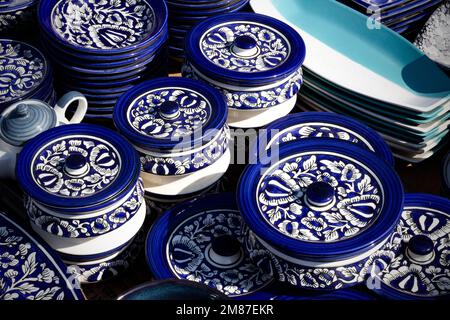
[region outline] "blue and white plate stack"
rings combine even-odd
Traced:
[[[56,77],[61,91],[75,90],[81,92],[89,99],[88,118],[111,118],[114,105],[119,96],[144,78],[164,74],[166,66],[164,48],[168,36],[167,27],[167,8],[164,0],[85,0],[74,2],[67,0],[47,0],[41,2],[38,8],[38,18],[42,33],[41,38],[43,46],[54,64]]]
[[[371,17],[376,21],[381,23],[395,31],[403,35],[416,34],[421,28],[433,12],[444,0],[350,0],[339,0],[342,2],[347,3],[352,7],[361,12]]]
[[[180,59],[184,58],[184,40],[187,33],[193,26],[209,17],[220,15],[227,13],[236,12],[242,9],[247,4],[249,0],[203,0],[199,1],[193,0],[168,0],[167,3],[169,11],[169,34],[170,32],[169,48],[171,57]]]
[[[12,34],[16,34],[20,33],[21,38],[30,36],[26,33],[35,22],[36,7],[38,0],[0,0],[0,35],[10,37]]]
[[[23,42],[7,39],[0,39],[0,111],[20,100],[29,99],[35,99],[47,102],[52,105],[56,102],[56,97],[53,88],[53,81],[52,70],[44,55],[39,50],[32,46]]]

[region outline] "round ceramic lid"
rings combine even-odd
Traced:
[[[227,106],[219,91],[198,81],[184,78],[159,78],[139,84],[121,96],[114,109],[114,122],[119,131],[134,144],[149,150],[178,150],[200,146],[209,141],[224,127],[227,117]]]
[[[306,51],[304,42],[300,35],[292,28],[283,22],[267,16],[251,13],[235,13],[222,15],[207,19],[196,26],[187,36],[185,53],[188,61],[201,73],[216,80],[227,83],[240,84],[247,86],[268,84],[291,75],[301,67],[305,58]]]
[[[320,142],[315,139],[306,139],[301,143],[292,142],[281,145],[277,153],[273,150],[269,150],[269,154],[262,157],[260,163],[249,165],[241,176],[238,188],[238,203],[243,216],[250,229],[262,240],[290,256],[294,256],[313,261],[333,261],[357,255],[366,251],[370,247],[387,239],[400,218],[403,201],[403,189],[399,178],[392,168],[369,152],[349,142],[323,138]]]
[[[266,274],[245,255],[242,247],[243,239],[243,221],[236,204],[234,194],[225,193],[205,196],[189,202],[183,203],[171,209],[162,215],[153,226],[148,235],[146,247],[147,262],[154,276],[158,279],[174,278],[185,279],[205,284],[218,290],[231,297],[243,295],[258,291],[273,281],[272,275]]]
[[[39,88],[49,74],[49,66],[43,54],[35,48],[25,43],[19,41],[6,39],[0,39],[0,104],[4,104],[15,101],[28,95],[38,88]]]
[[[26,100],[17,103],[11,106],[0,115],[0,138],[10,144],[16,146],[20,146],[40,133],[56,126],[57,120],[56,114],[52,108],[46,104],[38,100]]]
[[[84,295],[77,285],[76,281],[70,278],[67,272],[67,268],[59,258],[42,240],[31,234],[6,215],[0,212],[0,276],[2,285],[0,287],[0,300],[84,300]]]
[[[361,123],[349,117],[333,113],[323,112],[301,112],[284,117],[268,125],[263,132],[263,137],[259,138],[260,143],[268,144],[264,146],[260,145],[259,148],[268,147],[273,144],[279,144],[307,138],[332,138],[351,142],[365,149],[373,152],[390,164],[394,165],[394,159],[391,151],[388,145],[377,132]]]
[[[427,194],[406,194],[403,213],[395,234],[390,243],[392,248],[400,248],[400,254],[376,277],[381,280],[381,286],[375,286],[380,282],[372,281],[375,291],[390,298],[407,299],[426,299],[442,297],[449,298],[450,288],[450,246],[450,200],[445,198]]]
[[[450,151],[445,158],[444,161],[442,176],[443,176],[443,186],[446,192],[450,195]]]
[[[115,132],[97,125],[83,124],[74,124],[53,128],[37,136],[26,144],[19,155],[16,167],[16,176],[23,190],[36,201],[46,206],[65,209],[63,211],[96,210],[111,205],[135,186],[139,177],[139,159],[137,153],[127,141]]]

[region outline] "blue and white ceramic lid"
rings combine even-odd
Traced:
[[[16,167],[16,176],[23,191],[36,201],[48,207],[62,209],[66,212],[92,211],[109,206],[127,194],[136,184],[139,177],[140,167],[138,155],[130,143],[115,132],[100,126],[87,124],[74,124],[53,128],[40,134],[28,142],[19,154]]]
[[[28,44],[19,41],[7,39],[0,39],[0,105],[5,106],[9,103],[28,96],[43,85],[50,72],[50,68],[44,56],[39,50]]]
[[[32,138],[36,136],[40,133],[56,126],[57,118],[56,114],[52,108],[46,104],[38,100],[34,100],[30,99],[16,103],[5,110],[0,116],[0,138],[11,145],[18,146],[22,145]]]
[[[234,194],[225,193],[204,196],[188,202],[177,205],[160,216],[151,229],[148,236],[146,246],[146,259],[155,278],[160,279],[174,278],[185,279],[205,284],[218,290],[231,297],[244,295],[259,291],[271,283],[273,279],[272,274],[266,274],[245,255],[242,247],[243,239],[243,220],[238,210]]]
[[[443,185],[444,189],[449,196],[450,194],[450,151],[445,158],[444,161],[443,169],[442,173],[443,181]]]
[[[228,111],[224,98],[218,90],[195,80],[183,78],[159,78],[144,82],[134,87],[121,96],[114,109],[113,120],[119,131],[135,145],[149,150],[166,151],[189,149],[195,146],[200,146],[210,141],[225,125]]]
[[[397,228],[395,237],[392,238],[391,245],[399,247],[401,251],[386,268],[375,277],[381,281],[371,281],[373,288],[376,292],[393,299],[421,299],[450,298],[450,200],[445,198],[427,194],[406,194],[402,216]]]
[[[185,52],[187,59],[195,69],[206,76],[221,82],[248,86],[252,86],[269,84],[294,74],[302,66],[306,52],[304,41],[296,31],[285,23],[270,17],[253,13],[234,13],[215,16],[204,21],[194,27],[187,36]]]
[[[67,272],[67,268],[54,252],[38,237],[30,233],[21,227],[4,213],[0,213],[0,277],[1,281],[0,292],[0,300],[84,300],[84,295],[74,279],[70,279]]]
[[[332,138],[351,142],[365,149],[373,152],[386,161],[389,165],[394,165],[394,160],[393,155],[388,145],[377,132],[358,121],[346,116],[333,113],[323,112],[300,112],[302,113],[291,114],[276,121],[267,126],[263,132],[263,137],[261,135],[258,143],[263,145],[255,146],[258,148],[264,148],[269,147],[273,144],[277,144],[309,138]]]
[[[259,239],[289,256],[312,261],[325,261],[330,262],[356,256],[387,239],[399,220],[403,203],[403,188],[399,178],[392,168],[369,152],[349,142],[326,138],[322,140],[306,139],[300,143],[294,141],[280,145],[278,153],[271,149],[267,155],[261,158],[260,163],[247,166],[242,175],[238,187],[238,204],[245,221]]]

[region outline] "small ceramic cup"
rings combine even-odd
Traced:
[[[67,93],[57,101],[56,105],[53,107],[43,101],[32,99],[17,102],[6,108],[0,116],[0,178],[15,178],[15,174],[16,158],[25,143],[36,136],[40,133],[57,126],[68,124],[80,123],[83,119],[86,113],[88,104],[84,95],[76,91],[72,91]],[[76,102],[77,104],[75,111],[73,115],[69,120],[66,116],[66,112],[71,105]]]

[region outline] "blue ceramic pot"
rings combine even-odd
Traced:
[[[280,145],[278,154],[271,149],[268,155],[261,158],[260,163],[248,166],[241,177],[238,187],[238,204],[249,229],[246,233],[246,248],[249,252],[266,250],[268,257],[260,256],[261,261],[271,261],[271,266],[278,275],[279,280],[301,288],[325,290],[344,288],[362,282],[372,268],[386,265],[392,258],[390,251],[386,253],[385,246],[400,218],[403,201],[403,189],[399,178],[390,166],[376,157],[371,153],[351,143],[334,139],[326,139],[322,141],[308,139],[299,144],[294,141]]]

